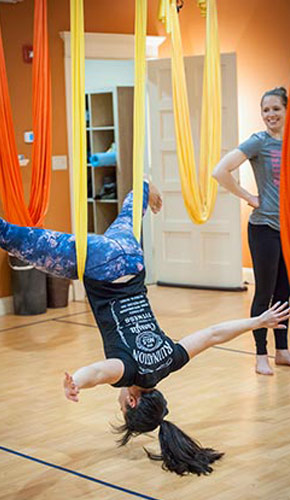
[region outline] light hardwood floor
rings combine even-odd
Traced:
[[[103,357],[99,334],[87,303],[77,302],[64,309],[52,309],[45,315],[26,317],[7,316],[0,318],[0,392],[1,446],[40,460],[78,472],[108,483],[104,485],[0,449],[0,500],[58,500],[75,499],[120,500],[132,498],[149,498],[161,500],[290,500],[290,443],[289,432],[290,406],[290,369],[275,366],[275,375],[271,377],[257,376],[254,371],[254,350],[251,335],[246,334],[219,348],[212,348],[195,359],[182,370],[163,381],[160,385],[168,400],[171,420],[203,444],[227,452],[222,461],[215,466],[215,472],[207,477],[194,476],[182,478],[162,470],[159,463],[151,463],[141,447],[157,450],[156,434],[137,438],[124,448],[117,448],[108,423],[122,422],[117,401],[118,391],[110,386],[83,391],[78,405],[67,401],[62,393],[62,381],[64,369],[72,372],[78,367]],[[212,323],[248,315],[252,289],[243,293],[217,292],[167,288],[151,286],[149,292],[153,307],[163,329],[175,339]],[[272,332],[269,336],[270,353],[273,354]],[[110,484],[130,490],[129,492],[113,489]]]

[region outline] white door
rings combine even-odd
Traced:
[[[215,208],[211,219],[203,225],[195,225],[190,219],[184,207],[178,170],[175,139],[170,67],[170,59],[148,61],[148,79],[150,107],[151,151],[151,172],[153,180],[163,193],[164,207],[162,211],[157,217],[153,217],[153,227],[155,275],[156,281],[161,283],[220,288],[240,288],[242,281],[240,203],[238,199],[220,187]],[[235,54],[226,54],[221,56],[222,75],[222,155],[238,145],[236,62]],[[185,66],[192,128],[194,139],[197,166],[198,162],[202,92],[203,56],[185,57]]]

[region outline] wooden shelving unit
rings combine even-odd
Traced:
[[[133,138],[133,87],[118,87],[86,94],[86,117],[87,151],[88,162],[87,166],[88,184],[88,231],[103,234],[116,217],[119,211],[125,196],[132,188],[132,160]],[[101,166],[93,167],[88,160],[92,154],[107,152],[115,142],[117,161],[116,165]],[[116,182],[116,199],[98,199],[106,178]]]

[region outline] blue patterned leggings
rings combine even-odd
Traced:
[[[124,201],[121,211],[116,219],[103,235],[89,234],[87,242],[87,256],[85,270],[85,276],[92,279],[108,281],[112,281],[126,275],[138,274],[144,267],[143,251],[133,234],[133,194],[131,191]],[[71,279],[77,279],[77,269],[75,243],[75,235],[44,229],[23,227],[8,223],[0,217],[0,247],[20,259],[32,265],[36,268],[58,277],[65,277]],[[143,216],[148,206],[149,194],[149,183],[144,181],[143,188]]]

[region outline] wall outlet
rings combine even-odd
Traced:
[[[52,156],[52,170],[66,170],[67,168],[67,156],[65,155],[61,156]]]

